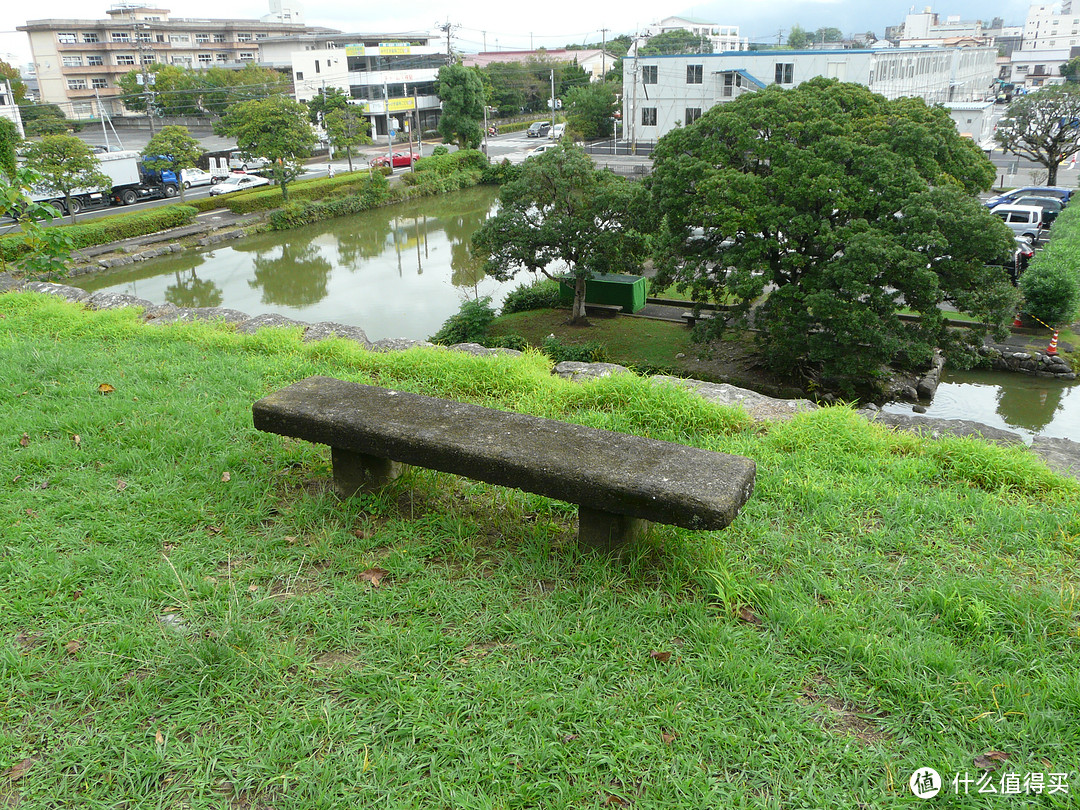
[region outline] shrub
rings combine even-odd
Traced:
[[[598,341],[589,341],[578,344],[564,344],[557,337],[550,336],[544,340],[540,350],[556,364],[566,361],[572,361],[592,363],[603,362],[612,362],[606,346]]]
[[[444,345],[452,345],[458,343],[486,343],[489,328],[495,317],[489,296],[478,299],[465,301],[461,306],[459,312],[449,318],[435,335],[430,338],[431,342]]]
[[[558,281],[545,278],[535,281],[531,284],[518,287],[509,293],[503,302],[502,311],[504,315],[513,313],[533,310],[558,308],[560,304],[560,286]]]
[[[190,224],[198,212],[194,207],[185,205],[170,205],[141,212],[111,216],[83,223],[59,226],[72,239],[74,249],[85,248],[140,236]],[[0,239],[0,253],[6,261],[13,261],[28,250],[21,236],[7,236]]]
[[[432,156],[440,156],[449,154],[449,150],[447,146],[443,145],[439,145],[433,148]]]
[[[1080,310],[1080,252],[1080,206],[1069,206],[1055,220],[1049,243],[1032,261],[1030,267],[1020,278],[1020,288],[1024,296],[1026,313],[1052,326],[1071,323]]]
[[[530,345],[525,337],[517,333],[510,332],[503,335],[494,336],[486,341],[485,345],[491,348],[507,348],[519,351],[525,351]]]
[[[386,178],[379,174],[373,174],[371,178],[364,177],[363,181],[349,188],[352,193],[346,194],[340,190],[334,191],[332,197],[319,201],[296,200],[273,212],[270,217],[271,230],[284,230],[336,217],[359,213],[388,202],[393,196]]]
[[[500,162],[496,163],[490,163],[482,172],[480,181],[482,184],[497,185],[503,185],[510,182],[518,177],[521,171],[521,165],[511,164],[506,158]]]

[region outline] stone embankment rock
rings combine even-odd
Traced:
[[[1013,351],[1007,347],[985,346],[980,348],[979,353],[990,360],[994,370],[1024,373],[1043,378],[1055,378],[1063,380],[1076,380],[1076,374],[1066,360],[1058,355],[1049,355],[1044,352],[1035,352]]]
[[[57,296],[93,309],[111,309],[130,306],[143,308],[143,320],[149,324],[165,324],[180,321],[220,321],[235,324],[237,331],[250,334],[263,327],[292,327],[304,329],[304,341],[338,337],[353,341],[371,351],[402,351],[419,346],[434,346],[430,342],[410,339],[383,339],[371,342],[361,328],[327,322],[308,324],[270,312],[252,317],[240,311],[223,308],[187,308],[166,304],[156,304],[134,296],[101,292],[92,294],[75,287],[45,282],[25,282],[0,272],[0,292],[28,291]],[[653,376],[653,383],[679,385],[714,403],[742,407],[753,420],[766,421],[790,419],[799,413],[816,409],[817,405],[805,399],[778,399],[734,386],[665,376]],[[972,422],[911,417],[884,413],[875,407],[859,411],[868,418],[897,428],[916,431],[933,438],[942,435],[978,435],[989,441],[1004,444],[1023,444],[1021,436]],[[1062,439],[1036,437],[1031,447],[1050,467],[1064,474],[1080,478],[1080,443]],[[625,367],[609,363],[584,363],[567,361],[555,366],[552,373],[571,380],[584,381],[632,371]],[[448,348],[477,355],[521,355],[517,351],[504,348],[489,348],[473,343],[462,343]]]

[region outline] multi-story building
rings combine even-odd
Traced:
[[[988,47],[965,48],[930,48],[829,51],[773,51],[643,57],[624,59],[624,103],[626,136],[632,140],[654,141],[677,126],[689,125],[711,107],[773,84],[791,88],[818,75],[861,84],[890,99],[905,96],[921,97],[929,103],[981,101],[991,92],[995,71],[996,50]]]
[[[1071,0],[1055,3],[1032,2],[1024,27],[1022,46],[1012,52],[1009,64],[1002,67],[1000,75],[1001,81],[1014,83],[1020,92],[1063,81],[1059,67],[1080,52],[1080,13],[1075,12]]]
[[[307,101],[333,87],[347,94],[370,117],[373,136],[386,136],[388,129],[427,132],[437,127],[441,103],[435,92],[438,69],[448,62],[437,41],[423,33],[396,34],[344,34],[329,36],[282,37],[267,42],[264,51],[268,63],[273,64],[287,54],[291,64],[296,100]]]
[[[107,11],[108,19],[34,19],[17,28],[29,36],[41,102],[57,104],[68,117],[81,118],[126,114],[120,96],[119,78],[137,67],[155,63],[166,63],[187,68],[206,68],[214,66],[237,66],[260,61],[260,44],[273,35],[334,31],[326,28],[312,28],[295,21],[301,15],[292,8],[284,8],[279,0],[272,0],[272,13],[260,20],[171,18],[169,10],[134,4],[118,4]]]
[[[494,63],[524,63],[532,61],[542,61],[566,63],[576,63],[589,74],[591,81],[599,81],[613,66],[617,59],[612,53],[599,49],[542,49],[526,51],[490,51],[463,55],[462,62],[465,66],[482,68]]]
[[[629,52],[631,56],[637,53],[637,49],[645,44],[650,37],[674,31],[686,31],[700,39],[702,52],[720,53],[730,51],[746,51],[749,47],[748,38],[740,37],[738,26],[723,25],[695,19],[671,16],[649,25],[633,43]]]

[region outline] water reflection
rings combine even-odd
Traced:
[[[113,272],[80,279],[78,285],[89,291],[105,290],[140,296],[155,302],[169,301],[179,306],[223,306],[255,314],[272,311],[305,321],[335,321],[363,328],[373,340],[385,337],[427,338],[467,299],[490,295],[497,306],[508,291],[533,279],[528,273],[511,282],[499,282],[484,275],[480,262],[469,250],[470,237],[493,210],[498,191],[490,186],[396,205],[293,230],[259,234],[204,251],[171,254]]]
[[[1028,442],[1037,435],[1080,440],[1080,383],[1001,372],[946,372],[926,416],[947,419],[965,419],[1018,433]],[[911,405],[892,404],[885,406],[886,410],[898,413],[911,413]]]

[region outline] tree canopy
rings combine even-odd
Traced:
[[[322,92],[306,102],[308,108],[310,112],[310,120],[313,125],[320,125],[329,111],[346,108],[350,103],[350,96],[338,87],[326,87]]]
[[[330,142],[335,149],[344,149],[348,158],[349,170],[353,172],[352,153],[352,148],[357,145],[371,142],[369,120],[357,106],[348,104],[343,107],[333,108],[324,116],[324,123]]]
[[[690,290],[696,302],[738,303],[736,310],[760,328],[765,360],[779,372],[827,379],[845,389],[874,376],[880,367],[898,358],[915,364],[929,360],[934,347],[958,348],[957,338],[945,328],[941,304],[977,315],[984,323],[1003,325],[1012,316],[1016,295],[999,263],[1013,252],[1012,234],[973,195],[990,187],[995,170],[979,148],[959,135],[947,112],[910,97],[889,101],[860,86],[819,77],[790,90],[775,85],[713,108],[692,125],[663,136],[654,152],[653,210],[660,219],[658,233],[660,278]],[[902,306],[919,313],[922,320],[912,324],[897,317]]]
[[[607,82],[595,82],[571,89],[566,95],[568,124],[586,140],[609,137],[612,133],[613,123],[613,116],[618,107],[618,101],[615,85]]]
[[[805,49],[813,42],[812,34],[796,23],[792,27],[787,39],[787,44],[790,48],[797,49]]]
[[[41,175],[27,167],[17,167],[13,174],[0,173],[0,218],[8,217],[13,220],[2,234],[18,229],[14,237],[20,241],[20,249],[13,251],[19,258],[8,261],[9,251],[0,252],[0,270],[7,272],[12,270],[25,274],[63,274],[73,246],[73,241],[66,229],[46,227],[43,223],[47,223],[60,216],[55,208],[47,203],[34,202],[31,198],[32,189],[41,185],[46,181]]]
[[[477,70],[458,64],[441,67],[438,73],[437,94],[442,102],[442,112],[437,129],[445,142],[455,142],[462,149],[476,149],[483,138],[482,128],[485,101],[483,84]]]
[[[308,109],[302,104],[282,95],[274,96],[233,105],[214,129],[218,134],[235,138],[243,159],[250,161],[261,157],[271,162],[270,175],[281,187],[283,200],[287,200],[287,185],[303,172],[303,159],[308,157],[318,141],[308,118]]]
[[[100,162],[83,141],[71,135],[45,135],[40,141],[31,143],[25,151],[24,156],[29,167],[38,173],[49,188],[64,195],[66,208],[73,224],[76,219],[77,207],[72,204],[71,195],[77,189],[102,189],[111,187],[112,180],[100,170]]]
[[[0,79],[5,79],[10,82],[14,101],[17,105],[24,102],[27,90],[27,86],[21,77],[20,71],[15,67],[3,60],[0,60]]]
[[[1005,150],[1030,159],[1044,166],[1048,172],[1048,185],[1056,185],[1058,166],[1080,150],[1080,88],[1073,84],[1045,86],[1034,92],[1014,98],[998,123],[994,138]]]
[[[144,67],[153,78],[153,101],[155,108],[167,115],[184,116],[211,115],[224,115],[230,106],[236,103],[288,92],[290,88],[290,79],[278,71],[249,63],[239,70],[217,67],[205,69],[190,69],[163,63],[155,63]],[[147,89],[139,83],[143,74],[143,67],[130,71],[119,79],[119,85],[124,92],[122,99],[125,107],[133,111],[145,111]]]
[[[156,171],[170,170],[179,174],[183,169],[195,167],[204,150],[199,141],[190,135],[187,127],[172,125],[162,127],[150,140],[142,153],[144,157],[143,163],[150,169]],[[180,177],[177,177],[181,199],[185,199],[185,189]]]
[[[711,44],[707,38],[695,34],[685,29],[677,29],[664,32],[651,37],[639,49],[640,55],[662,55],[709,53],[713,50]]]
[[[483,271],[503,281],[523,270],[542,273],[552,279],[565,272],[572,276],[575,289],[571,323],[585,319],[584,301],[587,280],[597,273],[638,272],[646,247],[646,239],[635,226],[632,213],[641,187],[606,170],[597,170],[589,157],[580,147],[558,147],[525,161],[518,176],[501,188],[499,211],[473,235],[472,244],[477,253],[485,258]]]

